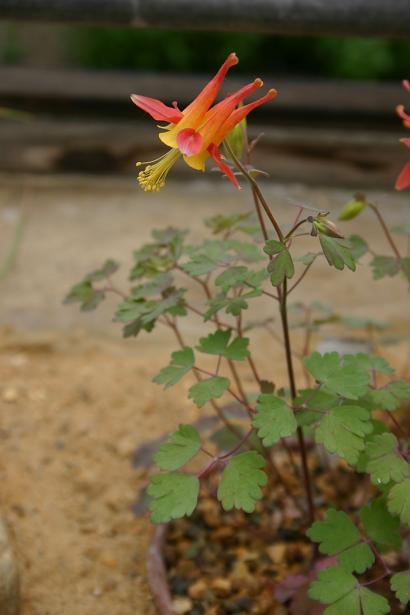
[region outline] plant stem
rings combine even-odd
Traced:
[[[266,240],[267,233],[266,228],[261,221],[261,213],[257,205],[258,201],[262,206],[267,216],[275,230],[278,237],[279,241],[283,242],[284,238],[283,234],[264,197],[256,181],[238,159],[235,155],[228,143],[226,143],[227,149],[234,163],[251,185],[257,212],[261,225],[262,233]],[[292,355],[287,314],[287,281],[285,277],[282,292],[278,286],[278,293],[280,308],[280,312],[284,337],[286,360],[292,399],[296,398],[297,392],[293,366]],[[297,434],[300,449],[305,488],[309,511],[310,522],[312,523],[315,518],[315,513],[309,471],[307,461],[307,454],[302,427],[298,427]]]
[[[287,313],[287,278],[284,279],[282,297],[280,304],[280,312],[284,338],[286,361],[292,400],[296,398],[297,394],[293,363]],[[297,427],[297,434],[302,462],[303,476],[309,511],[310,522],[313,523],[315,518],[315,514],[310,477],[307,460],[307,454],[303,431],[301,427]]]
[[[387,226],[384,219],[377,206],[376,206],[369,202],[369,206],[377,217],[387,239],[394,253],[398,259],[401,259],[401,255],[397,247]]]

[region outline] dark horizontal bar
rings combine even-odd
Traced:
[[[291,35],[301,34],[308,35],[324,34],[399,37],[410,37],[410,0],[405,0],[0,0],[0,19],[34,21],[104,24],[135,27],[221,31],[260,32]]]
[[[170,102],[176,99],[183,108],[202,88],[210,76],[160,74],[134,72],[47,69],[27,67],[0,67],[0,103],[5,104],[11,100],[18,106],[27,102],[63,102],[70,104],[89,102],[94,103],[96,116],[101,111],[104,105],[121,105],[138,115],[142,116],[131,103],[129,98],[132,93],[142,94]],[[401,125],[394,111],[395,107],[404,100],[404,91],[400,83],[347,81],[304,79],[288,79],[268,77],[265,82],[266,88],[275,87],[280,95],[265,107],[267,112],[284,112],[298,114],[301,120],[307,112],[331,114],[354,114],[391,117],[392,123],[396,121],[398,129]],[[240,78],[229,75],[223,89],[225,94],[242,87],[247,77]],[[259,75],[248,75],[248,81]]]

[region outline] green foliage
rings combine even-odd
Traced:
[[[209,400],[221,397],[224,392],[229,388],[230,382],[228,378],[218,376],[214,376],[199,382],[192,386],[189,390],[188,398],[193,400],[196,405],[200,408],[205,405]]]
[[[385,277],[392,277],[399,273],[400,269],[400,263],[397,258],[388,256],[375,256],[370,264],[373,270],[373,276],[375,280],[381,279]]]
[[[100,303],[105,299],[106,293],[102,290],[98,290],[94,289],[92,283],[89,281],[84,280],[84,281],[72,287],[72,288],[64,300],[64,304],[80,303],[80,309],[83,311],[91,311],[97,308]]]
[[[197,346],[197,350],[202,353],[224,356],[227,359],[241,361],[245,359],[249,356],[248,346],[249,342],[249,338],[239,337],[235,337],[231,343],[229,343],[232,332],[231,330],[219,330],[214,333],[200,339],[199,345]]]
[[[317,579],[311,586],[309,592],[310,597],[326,605],[331,605],[324,610],[324,615],[386,615],[390,610],[387,600],[383,597],[358,584],[357,580],[353,575],[346,571],[340,566],[334,566],[325,569],[320,572]]]
[[[228,463],[223,472],[221,480],[218,489],[217,496],[223,507],[227,511],[235,508],[242,509],[246,512],[252,512],[255,508],[256,501],[262,498],[262,492],[261,488],[266,484],[267,480],[265,472],[261,470],[265,465],[265,460],[261,455],[254,451],[249,451],[234,456]]]
[[[340,395],[349,399],[357,399],[366,393],[369,380],[368,367],[363,359],[360,355],[340,357],[336,352],[328,353],[321,355],[316,351],[308,357],[304,359],[304,364],[315,380],[323,385],[327,391]]]
[[[410,526],[410,478],[408,478],[403,481],[393,486],[388,495],[388,508],[391,513],[399,516],[403,524]]]
[[[368,246],[366,241],[359,235],[354,234],[349,236],[348,240],[353,258],[357,261],[365,254],[368,252]]]
[[[179,518],[191,514],[196,506],[199,492],[199,482],[198,478],[192,475],[175,472],[152,475],[148,489],[148,495],[152,497],[150,505],[151,517],[152,523],[165,523],[173,519]]]
[[[253,212],[249,212],[244,214],[236,214],[228,216],[219,214],[205,220],[205,225],[212,230],[214,234],[226,233],[228,231],[238,230],[246,233],[249,232],[249,227],[250,221],[253,217]],[[254,229],[259,230],[258,225]]]
[[[174,316],[182,316],[186,314],[184,295],[186,291],[182,289],[177,290],[172,288],[165,296],[159,300],[150,299],[152,300],[136,299],[132,296],[123,301],[118,307],[113,320],[116,322],[124,323],[129,326],[124,328],[124,336],[136,335],[143,329],[150,331],[160,316],[167,314]]]
[[[73,286],[64,301],[65,304],[80,303],[80,309],[83,311],[91,311],[97,308],[100,303],[105,299],[106,291],[104,288],[95,288],[92,283],[105,280],[117,271],[119,264],[109,258],[101,268],[94,271],[86,275],[80,283]]]
[[[286,437],[295,434],[297,427],[297,423],[293,412],[288,406],[284,400],[272,394],[263,394],[258,397],[256,408],[257,412],[251,424],[257,429],[258,436],[262,439],[264,446],[270,446],[279,441],[282,437]]]
[[[343,458],[350,464],[355,464],[358,460],[359,454],[365,447],[364,437],[371,432],[373,428],[369,418],[369,412],[361,406],[346,406],[344,405],[335,407],[327,414],[323,418],[320,423],[315,432],[315,438],[318,443],[323,444],[330,453],[336,453]]]
[[[400,407],[403,401],[410,399],[410,384],[402,379],[397,381],[393,381],[381,388],[372,390],[370,394],[373,402],[376,407],[386,410],[393,411]]]
[[[270,262],[267,269],[270,274],[271,282],[273,286],[279,286],[285,279],[289,279],[293,277],[295,271],[293,261],[289,251],[283,243],[275,240],[269,240],[265,242],[264,252],[274,257]]]
[[[180,380],[191,370],[194,365],[195,361],[194,353],[192,348],[187,347],[182,350],[171,353],[171,362],[169,366],[162,369],[158,375],[153,378],[153,382],[159,384],[163,384],[165,389],[169,388],[175,384]]]
[[[410,465],[399,455],[398,442],[394,435],[390,433],[385,433],[376,435],[369,439],[366,446],[366,453],[368,460],[366,470],[370,475],[371,479],[374,484],[387,484],[391,481],[398,482],[410,475]]]
[[[161,445],[159,450],[154,457],[155,463],[163,470],[167,470],[172,471],[178,469],[184,465],[197,454],[201,446],[201,440],[198,432],[192,425],[180,425],[177,431],[171,434],[166,442]]]
[[[324,554],[331,555],[336,555],[339,563],[346,571],[362,573],[374,564],[375,557],[373,552],[369,546],[362,541],[359,530],[345,512],[328,509],[325,520],[315,522],[307,532],[308,537],[315,542],[319,543],[319,551]]]
[[[351,271],[356,271],[356,264],[352,253],[352,249],[349,243],[345,240],[340,239],[328,236],[323,234],[319,234],[319,240],[325,257],[329,265],[334,267],[339,270],[343,270],[346,265]]]
[[[410,600],[410,569],[393,575],[390,582],[392,591],[396,594],[397,599],[405,606]]]
[[[399,549],[401,545],[400,526],[399,519],[391,515],[387,508],[386,498],[383,496],[374,500],[363,508],[360,512],[360,518],[367,534],[368,538],[374,542],[379,550]]]

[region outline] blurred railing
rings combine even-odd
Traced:
[[[147,27],[158,28],[221,31],[264,32],[280,34],[303,34],[366,35],[396,37],[410,37],[410,0],[0,0],[0,19],[121,25],[140,28]]]

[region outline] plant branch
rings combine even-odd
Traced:
[[[376,216],[393,251],[398,260],[402,258],[400,253],[385,222],[384,218],[380,212],[378,207],[371,203],[369,203],[369,206]]]

